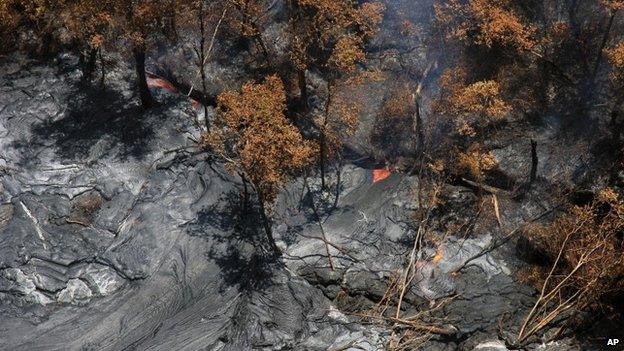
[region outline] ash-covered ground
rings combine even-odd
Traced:
[[[382,341],[381,331],[345,322],[339,311],[332,314],[330,301],[302,278],[290,272],[282,263],[268,261],[260,244],[249,240],[233,224],[233,214],[228,211],[228,194],[236,189],[237,181],[217,165],[209,165],[191,142],[198,137],[189,103],[168,96],[159,109],[143,115],[122,91],[116,97],[76,87],[72,57],[61,57],[57,66],[17,60],[2,66],[2,120],[2,220],[0,297],[2,308],[0,348],[8,350],[108,350],[141,349],[181,350],[269,348],[324,349],[352,343],[375,349]]]
[[[239,215],[236,208],[241,182],[212,161],[196,146],[200,131],[195,123],[196,112],[186,98],[161,92],[159,108],[141,113],[129,87],[122,83],[123,69],[111,76],[107,91],[81,86],[75,57],[61,54],[54,63],[43,64],[15,55],[2,64],[0,104],[0,244],[0,348],[7,350],[258,350],[381,350],[390,333],[381,326],[362,322],[357,313],[372,308],[384,297],[390,276],[404,265],[416,236],[412,212],[418,207],[417,176],[397,173],[373,183],[373,166],[361,160],[345,160],[340,170],[339,198],[318,195],[318,179],[297,180],[280,195],[274,215],[274,227],[285,256],[276,261],[268,255],[257,217]],[[501,240],[505,233],[498,225],[474,227],[469,234],[459,230],[422,252],[417,278],[405,295],[405,314],[449,300],[428,318],[447,332],[431,335],[422,347],[429,350],[505,350],[506,325],[515,325],[531,305],[535,290],[515,282],[513,273],[518,264],[514,246]],[[500,198],[501,218],[508,229],[549,209],[550,201],[537,191],[521,200]],[[442,222],[458,222],[478,199],[473,189],[446,183],[440,191],[445,203],[434,215]],[[539,148],[550,161],[539,173],[578,172],[584,166],[578,159],[560,157],[555,145]],[[524,141],[511,141],[500,149],[501,154],[520,155],[503,157],[510,177],[526,168]],[[576,340],[571,338],[534,348],[558,350],[580,349]],[[330,270],[322,236],[335,245],[329,248],[336,269]],[[336,173],[329,184],[335,189]]]

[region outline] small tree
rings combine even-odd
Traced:
[[[279,190],[291,177],[311,164],[317,151],[316,145],[303,139],[297,128],[290,124],[284,113],[286,106],[286,98],[283,83],[277,76],[268,76],[262,84],[246,83],[240,91],[228,91],[218,95],[217,110],[219,117],[213,130],[204,136],[205,145],[211,148],[226,161],[230,170],[237,171],[243,181],[245,202],[247,198],[247,184],[251,184],[257,196],[264,228],[269,243],[275,254],[279,255],[280,251],[273,239],[270,212],[270,208]]]
[[[314,120],[320,134],[319,139],[320,152],[319,157],[319,163],[321,174],[322,189],[326,187],[325,182],[326,166],[328,161],[334,158],[339,153],[346,138],[354,133],[358,121],[359,109],[356,98],[352,95],[346,98],[338,93],[350,90],[361,83],[363,77],[357,75],[357,64],[365,59],[365,54],[362,49],[362,42],[355,36],[345,36],[338,41],[327,63],[327,89],[323,108]]]
[[[456,136],[459,142],[451,147],[453,166],[450,170],[458,176],[467,176],[479,182],[484,180],[485,172],[493,169],[496,165],[491,154],[480,147],[479,142],[485,138],[483,130],[488,127],[505,119],[512,109],[511,104],[504,99],[500,83],[495,80],[486,80],[471,82],[464,68],[446,69],[440,77],[440,95],[434,103],[433,110],[452,126],[452,135]]]
[[[59,11],[63,6],[64,1],[35,0],[2,0],[0,3],[0,51],[7,50],[11,48],[29,46],[29,44],[36,44],[36,49],[29,52],[42,56],[46,56],[56,52],[59,48],[58,33],[59,25],[57,18]],[[20,42],[21,38],[26,38],[26,42]],[[28,35],[24,37],[19,36],[26,32]]]
[[[334,49],[340,49],[356,43],[361,48],[367,40],[374,36],[383,17],[384,6],[378,2],[367,2],[362,4],[349,0],[288,0],[291,26],[291,59],[296,70],[302,105],[307,108],[308,93],[306,79],[306,70],[313,67],[322,70],[329,68],[328,63]]]
[[[220,6],[216,6],[222,4],[207,0],[177,0],[176,11],[178,15],[177,25],[181,30],[183,36],[188,35],[184,40],[192,42],[192,48],[195,55],[193,62],[197,69],[197,75],[200,79],[201,85],[201,95],[206,127],[209,132],[210,129],[210,122],[208,118],[208,97],[207,93],[208,87],[208,78],[206,72],[206,65],[213,49],[221,24],[228,10],[227,4]],[[190,95],[197,90],[194,85],[187,94]]]
[[[164,36],[173,32],[173,26],[175,10],[173,1],[159,0],[115,0],[116,19],[120,22],[120,28],[125,39],[128,40],[131,46],[131,51],[135,61],[135,66],[138,90],[142,106],[146,109],[153,105],[153,98],[148,87],[145,68],[146,54],[157,38]]]
[[[361,4],[347,0],[322,0],[318,1],[302,0],[290,0],[291,35],[291,58],[297,73],[301,105],[307,110],[308,95],[306,77],[306,70],[313,67],[322,73],[327,80],[327,86],[324,106],[314,118],[314,122],[318,129],[320,149],[319,160],[322,188],[326,188],[325,178],[327,162],[340,152],[345,138],[354,132],[358,119],[357,105],[338,96],[338,86],[348,87],[347,81],[357,75],[357,64],[363,62],[366,58],[364,50],[365,43],[375,35],[383,18],[384,5],[377,2],[369,2]],[[348,83],[357,83],[355,78]]]
[[[17,0],[10,1],[4,0],[0,2],[0,53],[7,51],[16,43],[15,33],[22,19],[19,3]]]
[[[373,147],[377,159],[391,160],[395,160],[400,156],[408,156],[404,153],[408,150],[416,150],[415,146],[422,142],[422,138],[418,132],[417,125],[418,121],[414,121],[414,117],[418,112],[418,108],[413,90],[406,82],[402,82],[395,85],[388,93],[385,97],[379,113],[376,117],[370,136],[370,140]],[[408,140],[410,145],[405,145]]]
[[[272,64],[272,58],[267,45],[263,38],[263,26],[262,19],[266,17],[266,12],[269,5],[266,0],[229,0],[228,2],[232,4],[235,9],[237,14],[232,17],[234,26],[240,30],[240,34],[245,38],[252,40],[261,50],[267,63],[270,65]]]
[[[81,0],[68,2],[61,10],[60,19],[67,30],[65,41],[69,42],[78,52],[82,66],[84,79],[90,81],[94,71],[98,54],[106,43],[109,43],[114,36],[113,32],[115,28],[114,15],[114,2],[109,0]]]
[[[462,68],[455,68],[444,71],[440,79],[441,94],[434,104],[435,111],[450,118],[455,125],[458,133],[463,136],[475,137],[477,133],[477,126],[482,127],[503,119],[511,110],[511,106],[503,97],[500,83],[494,80],[485,80],[473,82],[468,82],[466,70]]]

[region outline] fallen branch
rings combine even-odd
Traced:
[[[310,239],[314,239],[323,241],[326,245],[329,245],[350,258],[355,261],[359,261],[356,257],[349,253],[342,247],[337,245],[322,237],[309,236],[307,235],[302,234],[298,234],[299,236]]]
[[[43,234],[43,230],[40,225],[38,219],[33,215],[28,207],[21,201],[19,201],[20,204],[22,208],[27,216],[32,222],[36,232],[42,243],[44,250],[47,250],[46,240]]]
[[[469,180],[465,178],[462,178],[462,181],[471,186],[493,195],[503,193],[508,193],[508,191],[503,189],[480,183]]]
[[[499,205],[497,197],[494,193],[492,196],[492,198],[493,206],[495,215],[498,223],[499,228],[503,227],[502,226],[502,222],[499,209]]]
[[[574,268],[554,287],[547,293],[548,285],[553,276],[558,265],[564,255],[567,244],[571,237],[581,229],[585,221],[581,221],[572,231],[568,232],[560,248],[557,256],[545,280],[541,289],[540,294],[534,305],[525,319],[518,334],[518,341],[522,342],[541,329],[566,310],[574,306],[570,302],[579,295],[579,298],[583,293],[578,291],[574,295],[563,303],[558,304],[548,315],[540,319],[536,312],[540,307],[540,311],[549,304],[553,297],[559,294],[565,284],[581,267],[587,263],[590,256],[595,250],[599,248],[600,244],[587,253],[582,254]],[[526,332],[525,331],[530,325],[533,320],[536,324]]]
[[[415,275],[416,269],[415,264],[417,252],[422,247],[421,243],[424,235],[426,225],[434,206],[430,206],[425,216],[419,224],[416,236],[410,255],[410,259],[408,264],[405,268],[402,278],[401,290],[399,295],[395,317],[396,318],[400,317],[401,306],[406,290],[411,283]],[[437,197],[438,188],[436,187],[432,196]],[[419,206],[421,206],[423,200],[419,199]],[[419,180],[419,190],[420,188],[420,182]]]
[[[353,314],[363,318],[368,318],[380,320],[387,321],[410,327],[411,329],[419,331],[423,331],[434,334],[450,336],[458,333],[458,329],[451,325],[447,326],[443,326],[427,325],[419,321],[412,320],[401,318],[392,317],[376,316],[364,314]]]
[[[87,224],[84,222],[78,220],[74,220],[66,218],[66,220],[65,218],[66,223],[71,224],[75,224],[80,225],[84,227],[89,227],[89,224]]]
[[[424,222],[423,224],[422,221],[418,228],[417,234],[410,254],[410,259],[408,264],[405,268],[402,277],[401,291],[400,292],[396,310],[395,318],[400,318],[400,313],[402,301],[407,288],[413,278],[415,271],[415,264],[417,247],[419,249],[420,238],[421,238],[424,226]],[[409,276],[411,272],[411,277]]]

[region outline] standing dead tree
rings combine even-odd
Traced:
[[[530,178],[529,183],[531,184],[536,180],[537,174],[537,169],[539,161],[537,151],[537,142],[531,138],[530,142],[531,146],[531,165]]]
[[[227,4],[223,6],[220,12],[220,16],[213,15],[217,9],[214,2],[207,2],[207,0],[178,0],[181,4],[177,6],[178,16],[180,19],[177,23],[182,29],[191,33],[193,40],[193,48],[196,58],[194,61],[197,71],[195,79],[200,78],[202,102],[206,128],[210,132],[210,121],[208,118],[208,104],[209,98],[207,94],[208,88],[208,78],[206,72],[206,66],[213,50],[219,30],[228,10]],[[186,95],[190,97],[196,92],[195,85],[191,85]],[[208,30],[212,27],[212,31]],[[195,35],[199,32],[199,36]]]

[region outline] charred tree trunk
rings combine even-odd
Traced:
[[[198,10],[198,15],[200,31],[200,41],[198,69],[199,69],[200,73],[202,87],[202,91],[205,100],[205,94],[207,90],[207,79],[204,67],[206,60],[206,32],[205,13],[204,2],[200,0],[200,6]],[[203,108],[206,128],[208,133],[210,130],[210,122],[208,118],[208,108],[206,104],[202,102]]]
[[[273,236],[271,222],[266,210],[264,196],[260,190],[256,188],[256,191],[258,196],[258,200],[260,208],[260,214],[262,219],[263,225],[267,238],[269,244],[272,250],[276,257],[280,257],[282,254],[281,250],[279,249]]]
[[[37,55],[43,58],[47,58],[51,56],[58,48],[58,43],[56,39],[53,34],[47,31],[42,34],[40,42],[39,40],[39,45],[37,49]]]
[[[300,24],[302,20],[302,11],[298,1],[286,0],[287,7],[287,11],[291,28],[290,32],[291,36],[291,42],[295,43],[301,41],[300,34]],[[300,65],[300,62],[295,64],[295,68],[297,75],[297,83],[299,90],[299,107],[303,109],[304,112],[308,110],[308,97],[309,97],[306,80],[306,69]]]
[[[82,68],[83,80],[87,82],[91,82],[95,68],[98,56],[97,57],[98,52],[98,48],[90,48],[87,54],[80,52],[80,61]]]
[[[531,142],[531,165],[530,178],[529,183],[531,184],[536,180],[538,163],[539,161],[537,153],[537,143],[535,140],[531,139],[530,144]]]
[[[207,104],[202,104],[203,108],[206,127],[206,131],[210,133],[210,121],[208,117],[208,108]],[[202,86],[204,98],[204,100],[208,100],[205,94],[207,90],[206,75],[202,66],[201,78],[202,82]]]
[[[335,268],[329,246],[330,244],[328,240],[323,226],[323,222],[319,213],[316,205],[314,201],[314,197],[312,192],[307,181],[307,176],[304,180],[304,189],[307,189],[308,193],[310,196],[310,204],[314,214],[316,220],[318,225],[321,232],[322,238],[321,240],[324,242],[330,268],[335,271]]]
[[[152,107],[154,102],[150,91],[147,82],[145,67],[145,62],[146,56],[144,47],[137,46],[133,49],[133,53],[135,60],[135,64],[137,79],[137,85],[141,102],[141,104],[144,109],[148,109]]]
[[[248,182],[246,178],[244,173],[238,173],[241,178],[243,185],[243,195],[241,201],[241,209],[243,214],[246,214],[249,207],[249,197]]]
[[[608,41],[615,17],[618,12],[616,9],[611,12],[607,27],[605,30],[597,55],[597,56],[592,72],[592,82],[594,81],[598,73],[602,59],[604,50]]]
[[[100,87],[103,88],[105,87],[106,67],[106,66],[102,51],[100,48],[98,51],[100,63],[100,69],[101,73],[100,82]]]
[[[333,205],[333,209],[336,209],[339,201],[340,193],[341,174],[342,160],[338,163],[336,175],[336,182],[335,197]]]
[[[321,175],[321,187],[322,189],[326,189],[325,175],[326,171],[325,169],[326,163],[326,153],[325,149],[326,149],[325,135],[323,131],[321,134],[320,140],[319,157],[319,164]]]
[[[259,31],[259,28],[254,24],[254,30],[258,33],[254,36],[254,40],[261,49],[266,60],[268,66],[271,67],[272,65],[272,60],[267,46],[265,42],[262,37],[262,35]]]
[[[422,118],[420,112],[420,105],[418,99],[416,99],[415,104],[415,124],[417,136],[417,153],[419,152],[423,152],[424,150],[424,133],[422,123]]]
[[[304,69],[300,69],[297,71],[298,79],[298,84],[300,92],[300,101],[301,107],[305,110],[303,111],[307,111],[309,107],[308,104],[308,96],[309,98],[306,79],[306,74]]]
[[[326,189],[326,184],[325,177],[326,173],[327,153],[327,147],[326,132],[329,120],[329,109],[331,105],[332,93],[332,89],[333,83],[330,79],[327,84],[327,97],[325,102],[323,123],[321,127],[319,158],[320,163],[321,179],[321,186],[323,190]]]

